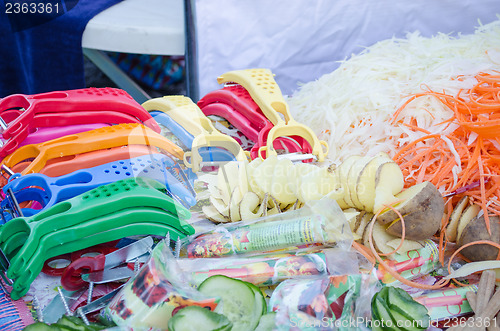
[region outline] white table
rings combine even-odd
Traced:
[[[149,99],[148,95],[132,80],[111,61],[102,51],[109,51],[127,53],[163,55],[185,55],[186,36],[185,31],[185,13],[183,0],[125,0],[100,13],[88,22],[82,38],[82,46],[84,54],[91,61],[121,88],[129,92],[135,100],[141,103]]]

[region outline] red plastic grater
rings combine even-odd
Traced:
[[[197,103],[205,115],[216,115],[224,118],[244,134],[248,138],[256,143],[252,149],[251,154],[252,159],[259,157],[258,151],[261,146],[266,146],[268,133],[273,128],[273,124],[266,118],[247,90],[240,85],[229,85],[221,89],[208,93]],[[279,137],[273,143],[274,148],[280,150],[285,150],[290,153],[298,152],[309,153],[312,151],[310,145],[306,140],[299,136],[291,137]]]
[[[135,117],[159,134],[161,129],[148,112],[143,109],[130,95],[121,89],[111,88],[87,88],[73,90],[52,92],[30,95],[17,94],[8,96],[0,100],[0,115],[7,110],[23,108],[24,109],[18,117],[7,123],[2,133],[3,138],[7,139],[17,135],[21,131],[26,129],[36,114],[43,113],[61,113],[75,111],[82,111],[89,112],[106,110],[120,112]]]

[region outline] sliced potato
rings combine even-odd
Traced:
[[[415,240],[421,240],[430,238],[438,231],[444,212],[444,202],[442,196],[435,186],[429,182],[423,182],[423,183],[415,185],[396,195],[395,199],[404,200],[393,208],[399,211],[404,218],[405,224],[405,238]],[[402,227],[398,214],[391,209],[388,209],[378,216],[377,221],[383,225],[388,225],[386,231],[395,236],[401,237],[402,233]],[[383,167],[388,164],[384,164]]]
[[[329,170],[329,167],[318,167],[315,171],[303,175],[300,182],[299,199],[304,202],[318,200],[335,191],[340,186],[337,180],[337,174],[333,171]],[[336,200],[337,199],[337,195],[329,197]]]
[[[478,215],[481,209],[480,205],[474,204],[471,205],[466,207],[464,211],[462,213],[459,219],[458,225],[457,226],[456,239],[460,238],[463,230],[468,224],[470,222]]]
[[[355,161],[350,168],[347,177],[347,185],[349,192],[349,196],[352,203],[352,207],[359,209],[364,209],[363,205],[358,198],[357,189],[357,185],[360,175],[363,170],[373,157],[368,156],[364,156]]]
[[[250,162],[246,168],[247,172],[247,176],[249,185],[249,190],[257,194],[260,198],[261,199],[263,199],[266,192],[262,191],[258,185],[257,184],[254,178],[254,172],[256,168],[262,164],[262,159],[258,158],[257,158]]]
[[[232,191],[239,186],[240,176],[239,166],[237,161],[232,161],[226,163],[219,168],[217,176],[217,187],[220,191],[222,196],[221,197],[224,202],[228,204],[231,197]]]
[[[388,254],[394,251],[394,248],[386,244],[393,240],[398,238],[386,232],[385,227],[376,221],[373,228],[373,234],[372,238],[373,240],[374,246],[379,252],[384,254]],[[364,243],[369,247],[369,241],[370,239],[368,235],[367,236],[368,241]],[[367,232],[369,232],[367,228]]]
[[[356,229],[359,224],[360,220],[363,216],[364,212],[363,213],[353,208],[343,210],[344,216],[345,216],[350,227],[352,232],[355,232]]]
[[[417,241],[405,239],[402,245],[397,252],[398,254],[402,254],[412,250],[416,250],[421,248],[425,246],[425,245],[424,241]],[[387,245],[394,249],[395,249],[400,245],[401,239],[402,238],[397,238],[387,242]]]
[[[212,205],[221,215],[225,217],[229,217],[229,205],[225,203],[224,202],[222,199],[214,198],[212,195],[211,197],[210,195],[209,200]]]
[[[381,165],[377,170],[375,180],[375,198],[374,202],[373,211],[375,212],[382,208],[384,204],[389,204],[393,203],[398,199],[394,196],[399,193],[403,190],[404,186],[404,177],[400,168],[395,162],[389,162]]]
[[[371,213],[365,212],[362,217],[359,224],[354,232],[358,235],[363,238],[365,234],[367,226],[370,222],[372,220],[373,214]]]
[[[264,204],[260,204],[260,199],[256,193],[251,192],[247,192],[243,197],[240,203],[239,210],[240,215],[242,221],[252,220],[261,217],[265,211],[263,210],[267,208]]]
[[[270,193],[272,190],[272,182],[274,174],[274,168],[278,160],[276,156],[270,156],[263,161],[259,166],[254,169],[253,174],[253,180],[259,188],[259,190],[265,193]]]
[[[215,207],[211,205],[206,205],[208,206],[203,206],[202,209],[203,212],[209,220],[215,223],[225,223],[230,222],[230,221],[229,217],[225,217],[219,213]]]
[[[468,204],[470,198],[466,195],[462,197],[453,210],[450,216],[449,222],[447,227],[446,230],[447,239],[450,241],[455,242],[457,238],[458,225],[462,214],[464,210]]]
[[[294,185],[291,180],[292,176],[294,175],[294,171],[291,169],[295,167],[294,166],[291,160],[284,158],[286,159],[280,159],[275,163],[274,168],[272,180],[270,193],[275,197],[277,201],[286,206],[295,202],[298,198],[294,191]]]
[[[238,187],[236,187],[232,192],[229,204],[229,217],[231,221],[232,222],[236,222],[241,220],[241,217],[239,209],[240,203],[243,197]]]
[[[500,244],[500,218],[497,216],[489,216],[491,235],[487,231],[485,220],[483,215],[477,218],[477,216],[468,221],[457,238],[457,245],[460,247],[471,242],[482,240],[489,240]],[[493,246],[486,244],[477,244],[479,245],[474,245],[464,248],[461,252],[464,256],[472,261],[477,261],[496,260],[498,252],[498,249]]]
[[[350,169],[357,160],[361,159],[361,156],[355,155],[351,155],[344,160],[337,169],[338,178],[342,189],[344,194],[343,201],[338,202],[339,206],[346,205],[350,207],[355,207],[350,197],[350,193],[349,188],[347,182]]]
[[[374,210],[376,177],[377,171],[382,164],[390,162],[395,162],[385,153],[379,153],[370,160],[362,170],[357,180],[356,187],[356,191],[357,197],[359,201],[362,205],[362,209],[371,212]]]

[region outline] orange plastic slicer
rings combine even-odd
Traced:
[[[169,153],[179,159],[183,159],[184,153],[182,149],[163,136],[140,124],[132,123],[127,124],[121,124],[66,136],[39,144],[26,145],[18,149],[3,160],[1,163],[12,169],[17,164],[25,160],[34,159],[21,173],[22,175],[30,173],[37,173],[47,164],[48,160],[54,159],[70,155],[74,155],[99,150],[128,145],[146,145],[156,147]]]
[[[278,155],[272,144],[276,138],[283,136],[301,136],[309,143],[312,149],[312,153],[320,162],[324,161],[325,156],[328,152],[328,144],[324,141],[320,141],[311,129],[303,124],[295,121],[290,114],[288,105],[283,98],[281,91],[274,79],[272,72],[268,69],[248,69],[244,70],[230,71],[217,78],[218,84],[233,82],[241,85],[246,89],[265,115],[275,126],[269,132],[266,146],[262,146],[259,150],[259,155],[263,155],[260,152],[265,151],[267,155]],[[280,115],[284,116],[284,120]]]

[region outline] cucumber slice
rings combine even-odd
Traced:
[[[377,296],[374,302],[379,319],[380,323],[380,327],[381,327],[385,330],[399,330],[396,326],[396,320],[395,322],[390,314],[390,310],[387,304],[382,298],[381,296]]]
[[[262,306],[261,311],[262,311],[262,315],[265,315],[267,312],[267,304],[264,295],[260,289],[260,288],[255,285],[251,283],[247,283],[247,284],[254,293],[257,307],[256,308],[257,312],[259,309],[258,305],[260,304]]]
[[[417,322],[413,320],[409,319],[405,316],[401,314],[396,311],[391,309],[389,312],[393,318],[394,322],[395,321],[397,328],[398,326],[400,330],[407,331],[416,331],[421,330],[418,326],[420,322]]]
[[[256,295],[247,282],[221,275],[215,275],[208,278],[200,284],[198,290],[202,293],[212,297],[216,296],[221,298],[222,304],[222,309],[220,312],[228,318],[233,324],[233,330],[249,331],[254,330],[258,324],[262,314],[262,304],[260,300],[256,300]]]
[[[223,315],[210,311],[209,309],[197,306],[188,306],[179,310],[168,322],[168,331],[229,331],[232,327],[232,323]]]
[[[420,329],[427,329],[430,323],[430,319],[427,308],[423,305],[415,301],[407,292],[402,289],[393,287],[388,287],[389,289],[387,296],[387,300],[390,310],[398,313],[404,316],[409,320],[419,321],[414,323],[415,327],[418,323]]]
[[[261,317],[258,325],[255,330],[256,331],[271,331],[273,330],[275,326],[275,322],[276,312],[271,312],[266,314]]]
[[[55,323],[57,324],[52,324],[52,326],[56,325],[57,326],[67,327],[72,330],[77,331],[95,331],[105,329],[106,327],[93,324],[93,323],[89,325],[86,325],[83,320],[75,316],[70,316],[64,315]]]
[[[22,330],[25,331],[23,330],[29,331],[55,331],[64,330],[56,326],[47,325],[47,324],[41,322],[37,322],[29,325]]]

